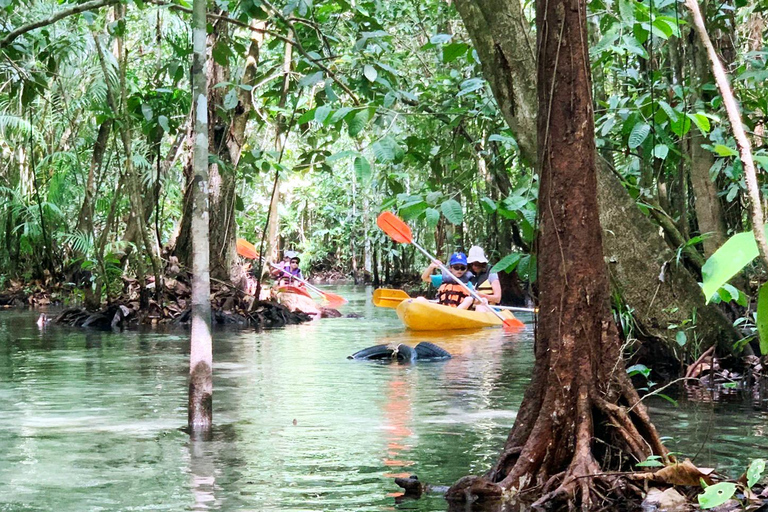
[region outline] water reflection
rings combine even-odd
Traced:
[[[0,510],[55,510],[59,511],[151,509],[180,510],[445,510],[448,506],[438,493],[414,502],[395,503],[393,476],[416,474],[425,482],[447,486],[466,474],[482,474],[493,463],[506,438],[530,376],[533,361],[531,330],[509,337],[500,329],[449,333],[413,333],[404,330],[393,310],[373,308],[362,289],[337,290],[351,301],[344,311],[360,313],[363,319],[338,318],[261,333],[222,330],[214,335],[214,433],[209,441],[194,441],[178,429],[186,424],[188,337],[187,332],[97,332],[51,326],[39,330],[33,313],[0,311],[0,502]],[[660,433],[674,437],[671,448],[691,455],[700,452],[696,464],[717,465],[730,474],[740,474],[749,458],[768,449],[768,414],[753,412],[748,404],[696,403],[681,401],[677,408],[657,397],[647,400]],[[454,358],[444,362],[384,365],[345,359],[356,351],[378,343],[416,343],[429,340],[451,352]]]

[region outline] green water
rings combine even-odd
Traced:
[[[179,429],[186,424],[188,334],[147,332],[102,333],[52,326],[37,328],[35,312],[0,312],[0,510],[254,510],[446,510],[446,503],[438,496],[395,504],[393,475],[414,473],[432,483],[449,484],[467,473],[481,473],[493,462],[513,422],[533,365],[531,330],[507,337],[499,328],[468,334],[431,336],[406,334],[392,310],[373,308],[369,290],[348,287],[335,290],[352,299],[343,311],[359,313],[363,318],[332,319],[261,333],[217,330],[214,337],[214,437],[210,442],[193,442]],[[673,437],[670,448],[690,454],[701,451],[696,462],[736,474],[749,458],[768,453],[768,416],[751,410],[750,405],[683,402],[676,408],[655,397],[648,402],[661,433]],[[399,342],[414,343],[429,340],[456,354],[451,361],[410,365],[384,365],[345,359],[351,353],[374,344]]]

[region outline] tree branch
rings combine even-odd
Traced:
[[[340,80],[333,71],[310,56],[301,43],[300,38],[292,21],[287,18],[267,0],[263,0],[263,4],[269,8],[275,16],[288,26],[293,34],[295,41],[294,45],[301,54],[330,77],[337,85],[339,85],[352,100],[355,105],[361,104],[355,94],[351,91],[347,85],[340,81]]]
[[[288,25],[295,38],[293,40],[278,33],[270,30],[251,26],[248,24],[226,16],[208,13],[208,18],[217,19],[237,26],[248,30],[270,35],[284,42],[293,46],[313,65],[324,72],[338,85],[339,85],[352,100],[355,105],[361,104],[358,99],[348,86],[341,81],[328,67],[321,63],[321,59],[317,59],[310,56],[301,43],[295,28],[291,21],[284,16],[270,4],[266,2],[264,3],[273,11],[276,16]],[[175,4],[171,4],[161,0],[147,0],[153,4],[188,13],[192,13],[192,10]]]
[[[92,0],[61,11],[49,17],[20,27],[7,34],[0,42],[0,49],[6,47],[18,37],[28,32],[38,28],[50,25],[64,18],[86,11],[118,3],[120,0]]]

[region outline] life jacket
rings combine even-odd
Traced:
[[[491,295],[493,294],[493,288],[489,280],[489,277],[491,273],[489,269],[487,271],[477,275],[473,276],[470,280],[475,287],[479,294],[480,293]]]
[[[292,285],[299,282],[294,280],[294,277],[302,278],[301,271],[298,267],[295,271],[288,267],[283,269],[279,281],[280,284]]]
[[[458,307],[468,295],[462,286],[456,283],[444,283],[437,289],[437,299],[439,304],[454,307]]]

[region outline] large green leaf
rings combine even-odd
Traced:
[[[698,495],[698,500],[702,509],[707,509],[716,507],[721,505],[730,499],[736,491],[736,484],[729,482],[720,482],[718,483],[707,487],[702,494]]]
[[[768,354],[768,283],[764,283],[760,288],[758,296],[757,315],[757,325],[760,341],[760,349],[762,354],[764,355]]]
[[[640,146],[645,140],[648,136],[651,128],[648,124],[644,123],[638,123],[633,127],[631,132],[629,136],[628,145],[630,149],[634,149]]]
[[[367,80],[371,82],[375,82],[378,75],[377,71],[372,65],[366,64],[364,67],[364,74]]]
[[[447,220],[452,224],[457,225],[463,223],[463,211],[460,203],[453,199],[448,199],[442,203],[441,208],[442,211]]]
[[[427,224],[429,227],[434,229],[437,225],[440,219],[440,212],[434,208],[428,207],[425,211],[425,216]]]
[[[503,258],[491,268],[491,273],[497,273],[502,271],[507,272],[511,272],[515,267],[518,263],[521,257],[520,253],[513,253],[508,255]]]
[[[766,466],[765,460],[761,459],[754,459],[751,463],[748,469],[747,474],[747,487],[750,488],[756,484],[761,478]]]
[[[370,120],[369,111],[368,109],[363,109],[358,112],[352,117],[347,119],[348,128],[348,132],[351,137],[356,137],[363,130]]]
[[[366,158],[362,155],[355,158],[353,164],[356,175],[358,182],[365,185],[369,183],[371,178],[372,173],[370,164]]]
[[[703,282],[702,289],[708,303],[717,290],[722,286],[754,259],[759,254],[754,235],[751,231],[734,235],[710,257],[702,268]]]

